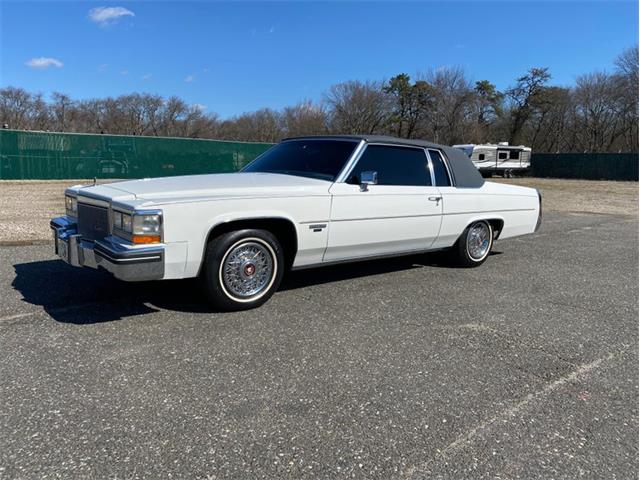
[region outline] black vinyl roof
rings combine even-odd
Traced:
[[[323,136],[313,136],[293,137],[284,139],[283,141],[296,140],[329,140],[364,141],[368,143],[383,143],[395,145],[412,146],[423,148],[432,148],[440,150],[445,154],[453,177],[452,181],[454,185],[459,188],[480,188],[484,183],[484,179],[470,159],[463,151],[452,147],[438,144],[423,140],[413,139],[404,139],[390,136],[370,135],[327,135]]]

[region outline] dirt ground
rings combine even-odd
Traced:
[[[81,184],[92,184],[94,180],[51,180],[47,181],[0,181],[0,245],[39,243],[48,242],[52,239],[49,221],[52,217],[64,214],[64,190],[69,186]]]
[[[58,180],[54,181],[0,181],[0,245],[39,243],[49,242],[51,238],[49,219],[64,213],[63,193],[66,187],[78,184],[89,184],[93,181],[71,180]],[[638,216],[638,182],[594,181],[532,178],[504,179],[495,178],[490,181],[534,187],[542,191],[544,211],[611,214]],[[102,179],[101,183],[108,183]]]
[[[638,216],[638,182],[618,181],[599,181],[541,178],[520,178],[504,179],[495,178],[487,180],[536,188],[543,194],[543,211],[608,214]]]

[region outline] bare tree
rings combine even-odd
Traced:
[[[638,114],[639,98],[638,94],[639,90],[639,59],[638,44],[622,52],[622,54],[615,60],[616,71],[614,78],[617,88],[616,88],[620,119],[623,125],[622,130],[623,132],[618,140],[618,144],[612,148],[626,151],[632,151],[638,147]]]
[[[332,131],[347,134],[374,134],[383,132],[390,113],[390,97],[383,92],[383,86],[382,82],[360,81],[351,81],[333,85],[325,97],[329,110],[330,122]]]
[[[21,88],[12,87],[0,88],[0,119],[3,124],[8,124],[10,128],[19,129],[34,128],[32,125],[32,119],[34,112],[34,100],[40,96],[34,95]]]
[[[462,68],[456,67],[445,67],[427,72],[424,78],[429,87],[431,97],[430,102],[431,111],[426,113],[425,118],[429,128],[427,134],[431,134],[434,141],[447,144],[453,144],[471,140],[468,125],[474,109],[474,95],[471,85]]]
[[[573,110],[572,90],[559,87],[545,87],[539,94],[530,119],[530,124],[525,131],[527,145],[540,152],[554,152],[570,147],[575,140],[572,136],[570,127]]]
[[[263,109],[255,112],[247,113],[222,122],[220,126],[220,137],[231,140],[250,141],[275,142],[281,139],[285,135],[281,126],[281,117],[279,113],[270,109]]]
[[[577,115],[575,128],[578,135],[579,143],[585,152],[602,152],[609,151],[619,138],[624,134],[625,126],[621,113],[621,106],[615,78],[603,72],[597,72],[579,77],[576,82],[575,95],[575,102]]]
[[[638,87],[639,79],[639,51],[637,43],[635,46],[627,49],[617,57],[614,63],[615,64],[617,73],[622,76],[628,78],[630,86]]]
[[[318,135],[327,133],[327,115],[325,111],[322,107],[315,105],[310,101],[304,101],[292,107],[287,107],[283,110],[282,117],[282,123],[283,131],[286,136]]]
[[[63,132],[69,130],[73,130],[73,120],[77,113],[75,109],[75,104],[69,96],[65,94],[57,92],[52,93],[52,102],[51,107],[54,123],[54,130]]]

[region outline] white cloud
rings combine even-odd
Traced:
[[[151,79],[153,75],[150,73],[146,74],[141,77],[143,80],[149,80]]]
[[[38,58],[33,58],[24,63],[31,68],[40,69],[46,69],[52,67],[61,68],[64,64],[56,58],[44,57],[36,57]]]
[[[135,15],[132,11],[122,7],[96,7],[89,11],[89,19],[103,27],[116,22],[123,17],[129,16],[134,17]]]
[[[194,109],[199,111],[202,112],[207,109],[207,106],[202,104],[196,103],[191,105]]]
[[[191,83],[195,81],[196,77],[196,76],[192,74],[185,77],[184,81],[188,83]]]
[[[124,70],[120,71],[120,74],[124,76],[128,75],[129,73],[129,71],[127,70]]]
[[[98,72],[105,72],[107,70],[108,66],[108,64],[102,64],[98,66]]]

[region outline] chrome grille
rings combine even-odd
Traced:
[[[79,203],[78,204],[78,232],[84,240],[99,240],[109,235],[109,217],[107,208]]]

